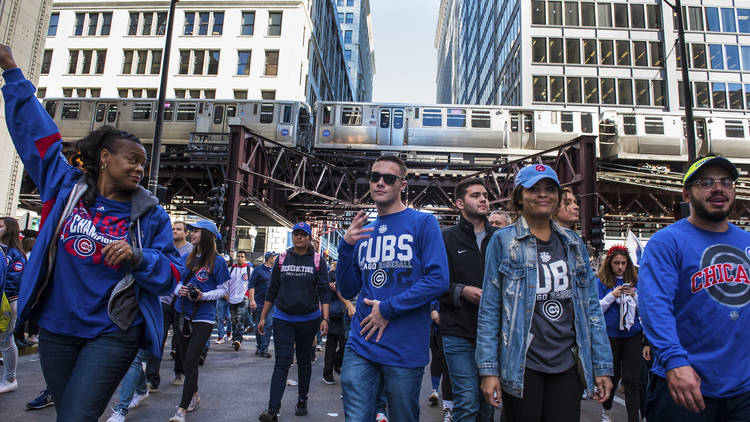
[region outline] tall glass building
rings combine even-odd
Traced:
[[[344,46],[345,60],[355,101],[370,102],[372,98],[373,76],[375,72],[375,66],[372,23],[369,0],[336,0],[337,19],[341,29],[341,34]]]
[[[567,1],[547,0],[442,0],[435,45],[438,50],[437,99],[442,103],[513,105],[543,105],[551,108],[648,109],[679,112],[683,99],[680,93],[682,60],[678,51],[676,15],[666,2],[655,0]],[[750,111],[750,2],[737,0],[683,0],[684,18],[693,100],[697,112],[731,114]]]

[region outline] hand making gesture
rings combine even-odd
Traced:
[[[344,236],[344,240],[350,245],[354,246],[359,240],[368,238],[371,236],[367,233],[373,232],[374,228],[363,228],[367,221],[367,214],[363,211],[359,211],[354,218],[351,224],[346,232]]]

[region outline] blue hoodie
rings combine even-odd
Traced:
[[[690,365],[701,378],[701,391],[703,395],[715,398],[726,398],[750,392],[750,359],[746,356],[750,345],[750,234],[730,223],[727,232],[710,232],[696,227],[685,218],[654,234],[646,245],[639,270],[639,303],[645,334],[654,351],[654,364],[652,370],[658,376],[665,377],[668,370],[683,366]]]
[[[22,275],[26,265],[26,256],[20,250],[3,245],[2,249],[5,254],[7,269],[6,279],[4,287],[4,291],[9,300],[16,300],[18,297],[19,288]]]
[[[339,263],[336,269],[337,286],[345,300],[359,295],[356,306],[356,312],[352,319],[348,347],[366,359],[384,365],[408,368],[424,367],[429,361],[430,302],[448,291],[449,283],[448,261],[440,228],[434,216],[408,208],[401,212],[377,217],[375,221],[365,226],[374,228],[369,239],[360,240],[354,247],[342,239],[339,245]],[[370,312],[372,308],[364,303],[364,298],[380,300],[379,311],[389,322],[379,343],[374,336],[367,340],[360,333],[360,323]]]
[[[19,295],[17,324],[21,324],[32,315],[43,311],[50,293],[51,284],[58,283],[67,284],[67,279],[55,279],[60,227],[71,215],[86,187],[81,181],[82,172],[71,166],[62,154],[61,138],[56,126],[35,96],[35,88],[23,75],[20,69],[9,69],[2,74],[6,82],[2,89],[5,101],[5,115],[11,138],[26,170],[39,190],[43,205],[41,226],[34,250],[27,265],[35,270],[23,272]],[[128,275],[107,290],[107,316],[123,331],[141,317],[144,323],[146,344],[152,354],[159,356],[163,330],[162,315],[158,295],[169,295],[179,279],[184,266],[174,246],[169,217],[150,192],[139,186],[132,196],[130,222],[128,236],[134,247],[134,265]],[[71,321],[69,329],[73,332],[87,328],[75,326],[75,321]],[[66,302],[68,307],[62,313],[70,312],[74,302]],[[76,299],[76,292],[69,292],[71,298]]]

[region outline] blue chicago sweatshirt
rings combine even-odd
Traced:
[[[21,278],[26,265],[26,258],[24,253],[15,248],[10,248],[6,245],[2,245],[2,249],[5,253],[5,257],[7,266],[6,281],[4,287],[4,291],[9,300],[17,300],[19,291]]]
[[[351,299],[358,295],[348,346],[364,358],[380,364],[407,368],[424,367],[429,359],[430,302],[445,293],[449,286],[448,262],[440,228],[434,216],[408,208],[400,212],[379,217],[365,227],[373,227],[370,238],[361,240],[353,246],[342,240],[339,245],[339,262],[336,270],[337,286],[344,298]],[[373,309],[364,303],[364,298],[380,300],[379,311],[389,322],[380,341],[376,342],[376,335],[367,340],[360,333],[360,323]]]
[[[294,252],[294,248],[290,248],[277,258],[271,271],[270,283],[264,300],[275,304],[273,318],[293,322],[300,322],[315,319],[321,317],[320,304],[328,304],[330,300],[330,289],[328,285],[328,271],[325,259],[319,256],[318,266],[315,265],[315,251],[311,248],[302,256]],[[280,262],[284,255],[284,263]]]
[[[663,378],[668,370],[690,364],[701,378],[701,392],[708,397],[722,398],[750,392],[750,361],[746,352],[750,347],[750,241],[750,234],[730,223],[727,232],[718,233],[702,230],[683,219],[655,233],[646,245],[639,271],[639,299],[644,331],[654,350],[655,359],[652,371]]]
[[[216,299],[222,298],[227,294],[226,281],[230,279],[229,271],[225,260],[222,256],[217,254],[214,261],[212,268],[202,267],[192,273],[185,264],[186,270],[183,278],[184,282],[177,285],[176,291],[183,285],[192,285],[199,289],[203,295],[202,300],[197,302],[190,301],[187,297],[178,297],[175,303],[175,308],[178,313],[183,313],[186,319],[196,322],[201,322],[214,323],[216,320]]]

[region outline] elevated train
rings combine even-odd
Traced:
[[[230,123],[243,124],[256,133],[289,147],[335,154],[346,151],[365,152],[389,151],[412,154],[460,154],[518,158],[560,145],[581,135],[592,135],[598,137],[597,152],[600,159],[613,161],[684,162],[688,159],[683,114],[657,111],[626,111],[622,109],[600,111],[596,108],[558,109],[535,107],[334,102],[318,102],[314,109],[299,101],[169,99],[165,108],[162,141],[165,145],[227,142]],[[142,98],[50,98],[43,101],[44,106],[56,122],[65,140],[82,138],[91,130],[106,124],[127,130],[149,144],[152,140],[157,100]],[[738,113],[695,112],[695,123],[698,153],[719,152],[741,164],[750,164],[750,117]]]

